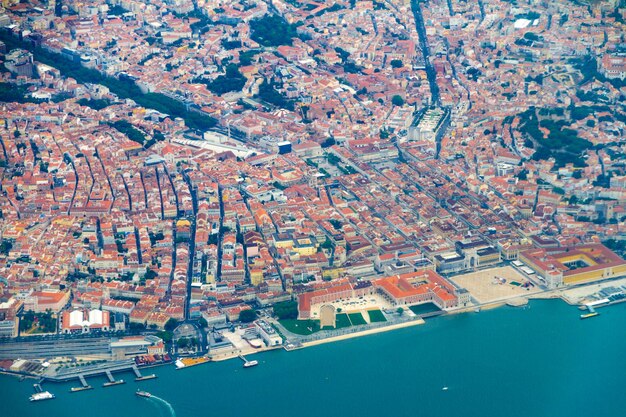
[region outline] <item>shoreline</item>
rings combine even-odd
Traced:
[[[247,356],[279,349],[290,351],[295,350],[367,336],[396,330],[426,324],[426,320],[420,317],[418,319],[376,328],[324,338],[306,342],[292,349],[285,349],[285,345],[275,346],[265,346],[252,350],[240,350],[222,353],[214,357],[204,355],[210,359],[205,363],[214,362],[220,362],[234,359],[238,359],[240,355]],[[476,305],[445,311],[443,315],[455,315],[474,312],[478,308],[482,311],[493,310],[507,305],[505,300],[496,300],[480,305]],[[552,290],[547,292],[530,294],[524,297],[519,297],[529,300],[543,300],[558,299],[571,306],[579,305],[574,303],[559,291]],[[0,374],[21,378],[36,379],[41,378],[40,376],[18,373],[5,370],[0,370]],[[147,369],[160,367],[174,364],[174,359],[170,362],[153,364],[149,365],[141,366],[140,369]]]
[[[233,359],[239,358],[239,355],[248,356],[269,351],[281,349],[283,348],[283,344],[279,346],[268,346],[259,348],[252,351],[239,352],[235,353],[226,353],[220,355],[222,356],[215,358],[211,358],[213,357],[207,356],[210,358],[209,362],[220,362]]]
[[[330,337],[308,342],[303,342],[300,348],[310,347],[355,338],[396,330],[402,328],[411,327],[427,323],[424,319],[420,318],[415,320],[372,329],[363,330],[363,331]]]

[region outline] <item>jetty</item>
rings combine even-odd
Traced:
[[[108,387],[116,385],[124,384],[126,382],[122,379],[118,380],[115,380],[111,372],[112,371],[107,370],[106,369],[105,374],[110,382],[105,382],[102,387]]]
[[[135,375],[136,376],[135,381],[139,382],[140,381],[148,380],[157,378],[157,376],[156,374],[152,374],[144,376],[141,374],[137,366],[134,366],[131,368]]]
[[[243,360],[244,364],[243,367],[246,368],[252,367],[258,365],[258,361],[254,360],[252,361],[248,361],[246,357],[241,354],[239,354],[238,357]]]
[[[88,384],[83,374],[78,374],[77,378],[80,381],[81,385],[80,387],[72,387],[69,392],[76,392],[93,389],[91,388],[94,388]]]
[[[78,379],[80,386],[71,388],[71,392],[76,392],[91,389],[93,388],[87,382],[87,377],[100,376],[104,375],[109,380],[103,384],[103,388],[126,383],[123,379],[116,380],[113,374],[121,372],[134,372],[136,382],[157,378],[157,374],[142,375],[139,369],[133,360],[123,360],[103,363],[72,368],[58,368],[48,370],[42,377],[42,381],[65,382]]]

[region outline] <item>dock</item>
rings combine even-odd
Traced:
[[[93,389],[91,388],[94,388],[88,384],[83,374],[79,374],[78,376],[79,382],[80,380],[81,386],[79,387],[72,387],[69,392],[76,392]]]
[[[71,368],[53,369],[42,375],[40,382],[46,381],[59,382],[65,382],[78,379],[81,386],[71,388],[71,392],[76,392],[93,388],[87,383],[86,378],[94,376],[99,376],[103,375],[109,380],[102,385],[108,387],[125,383],[124,379],[116,380],[113,375],[114,373],[127,372],[132,371],[135,376],[135,381],[143,381],[157,378],[157,374],[142,375],[134,360],[122,360],[84,366],[77,368]]]
[[[246,357],[240,354],[239,357],[241,359],[245,362],[244,363],[243,367],[246,368],[254,367],[254,366],[258,365],[258,361],[256,360],[248,361]]]
[[[106,370],[105,373],[109,381],[103,384],[103,387],[108,387],[116,385],[124,384],[125,383],[123,379],[117,380],[115,380],[111,372],[112,371]]]
[[[118,372],[131,371],[136,365],[133,360],[125,360],[123,361],[115,361],[98,364],[84,366],[73,368],[69,368],[57,369],[43,374],[42,378],[47,381],[58,382],[64,382],[76,379],[79,379],[93,376],[104,375],[106,376],[107,371],[114,373]]]
[[[157,378],[157,376],[158,375],[154,374],[143,376],[142,375],[136,365],[131,368],[135,375],[136,376],[135,381],[139,382],[140,381],[148,380]]]

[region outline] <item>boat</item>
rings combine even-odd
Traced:
[[[594,312],[589,313],[585,314],[581,314],[580,317],[581,319],[585,319],[593,317],[598,315],[599,313],[594,311]]]
[[[177,359],[175,363],[176,369],[180,369],[185,367],[186,366],[182,361],[181,359]]]
[[[442,388],[442,391],[447,391],[448,389],[448,387],[446,386]]]
[[[151,395],[150,393],[145,391],[137,390],[136,393],[137,396],[149,398],[152,397],[152,393]]]
[[[29,399],[31,402],[36,401],[40,401],[44,400],[53,399],[55,398],[55,395],[47,391],[42,391],[44,392],[39,392],[32,395]]]
[[[258,365],[258,361],[257,360],[253,360],[251,361],[246,361],[243,366],[245,368],[253,367],[254,366]]]

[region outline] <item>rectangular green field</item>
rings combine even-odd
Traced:
[[[347,314],[346,313],[336,314],[336,327],[337,329],[349,327],[352,325],[350,320]]]
[[[320,325],[319,320],[305,320],[289,319],[279,320],[279,321],[286,329],[292,333],[300,335],[309,335],[316,332],[320,330]]]
[[[387,321],[383,313],[379,310],[369,310],[368,312],[369,318],[371,323],[378,322],[385,322]]]
[[[367,323],[360,312],[358,313],[353,313],[349,314],[349,318],[353,326],[362,325]]]
[[[418,315],[431,313],[440,311],[441,309],[434,304],[432,303],[426,303],[424,304],[423,304],[411,306],[409,308],[414,314]]]

